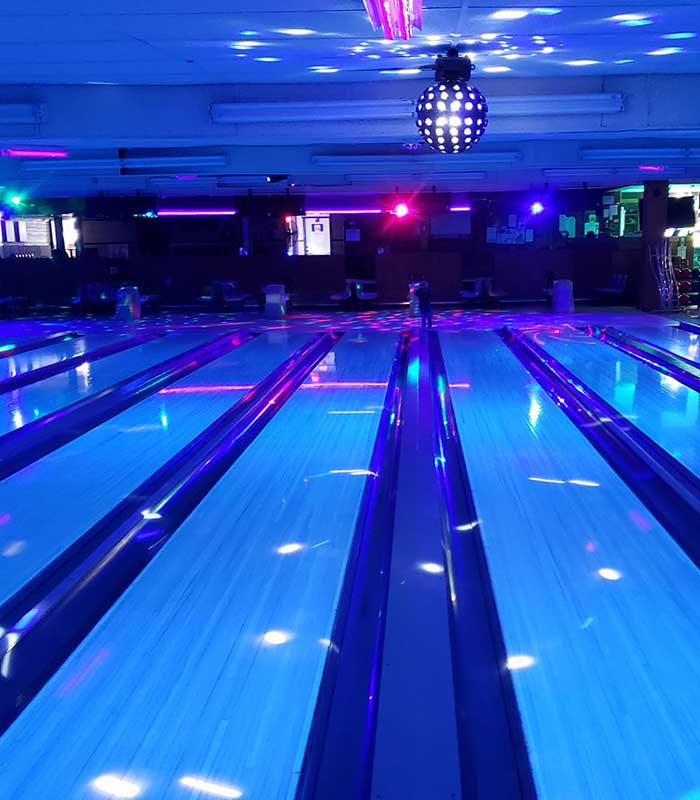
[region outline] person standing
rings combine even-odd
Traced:
[[[422,281],[421,285],[415,290],[415,294],[418,299],[421,318],[422,323],[422,327],[432,328],[432,295],[428,281]]]

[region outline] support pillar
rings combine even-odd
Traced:
[[[649,181],[644,184],[644,191],[642,211],[642,236],[643,248],[640,260],[640,267],[638,275],[638,289],[639,305],[642,310],[650,311],[660,308],[660,297],[649,253],[649,246],[663,242],[667,223],[668,195],[669,181]]]

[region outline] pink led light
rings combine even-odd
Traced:
[[[375,208],[362,208],[360,209],[338,209],[316,210],[308,210],[305,212],[306,216],[317,216],[335,214],[353,215],[362,214],[381,214],[383,209]]]
[[[7,148],[0,151],[2,157],[25,158],[68,158],[68,151],[64,150],[51,150],[31,149]]]
[[[637,168],[641,171],[652,172],[663,172],[665,168],[664,166],[656,165],[641,165]]]
[[[161,390],[157,394],[172,394],[176,395],[193,394],[212,394],[219,393],[249,391],[255,388],[253,384],[249,385],[227,384],[219,385],[196,385],[176,387],[168,387]],[[329,382],[305,383],[298,388],[303,389],[354,389],[377,388],[386,388],[386,382],[327,381]]]
[[[449,208],[450,213],[451,212],[468,212],[472,210],[471,206],[453,206]]]
[[[395,216],[399,218],[403,218],[407,216],[410,212],[409,207],[404,203],[398,203],[394,208],[394,212]]]
[[[237,210],[233,209],[162,209],[157,211],[157,217],[164,217],[197,216],[232,216],[237,214]]]
[[[422,0],[363,0],[371,24],[376,28],[382,27],[385,39],[390,40],[400,39],[407,40],[412,37],[414,27],[422,30]]]

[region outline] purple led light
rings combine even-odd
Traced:
[[[237,210],[233,209],[161,209],[157,211],[157,216],[162,217],[199,216],[232,216],[237,214]]]
[[[471,206],[453,206],[449,208],[450,213],[451,212],[468,212],[472,210]]]
[[[0,151],[2,157],[25,158],[68,158],[68,151],[64,150],[47,150],[33,149],[7,148]]]
[[[663,172],[665,168],[660,165],[641,165],[637,168],[641,171],[650,172]]]
[[[376,208],[344,209],[306,210],[306,216],[316,216],[334,214],[354,215],[361,214],[381,214],[383,209]]]

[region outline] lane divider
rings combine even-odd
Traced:
[[[226,334],[148,368],[113,385],[44,416],[0,437],[0,480],[5,479],[32,463],[155,393],[250,340],[255,334],[244,332]]]
[[[54,333],[44,337],[37,338],[16,344],[4,344],[0,345],[0,358],[6,358],[32,350],[48,346],[63,341],[68,341],[76,338],[80,338],[84,335],[73,330],[67,330]]]
[[[512,800],[535,800],[536,794],[532,770],[510,671],[478,518],[461,444],[444,361],[437,332],[429,332],[430,372],[435,415],[435,467],[443,498],[443,545],[448,586],[448,606],[462,791],[462,797],[477,800],[505,799]]]
[[[296,800],[363,800],[370,795],[388,594],[401,436],[403,424],[402,401],[405,390],[410,334],[402,331],[392,367],[356,523],[352,545],[342,587],[296,794]]]
[[[700,363],[692,361],[652,343],[612,327],[604,327],[590,326],[586,329],[594,337],[614,348],[619,350],[631,356],[657,371],[670,377],[696,391],[700,392]]]
[[[700,566],[700,479],[589,387],[540,346],[521,331],[505,327],[499,333],[516,356],[563,412],[567,415],[660,522],[694,563]]]
[[[10,724],[145,567],[287,401],[314,368],[334,346],[341,334],[319,333],[285,361],[83,535],[0,608],[0,734]]]
[[[109,356],[148,342],[166,335],[165,332],[159,331],[118,340],[105,346],[34,369],[14,375],[0,381],[0,394],[7,393],[67,371],[86,363],[90,364]]]

